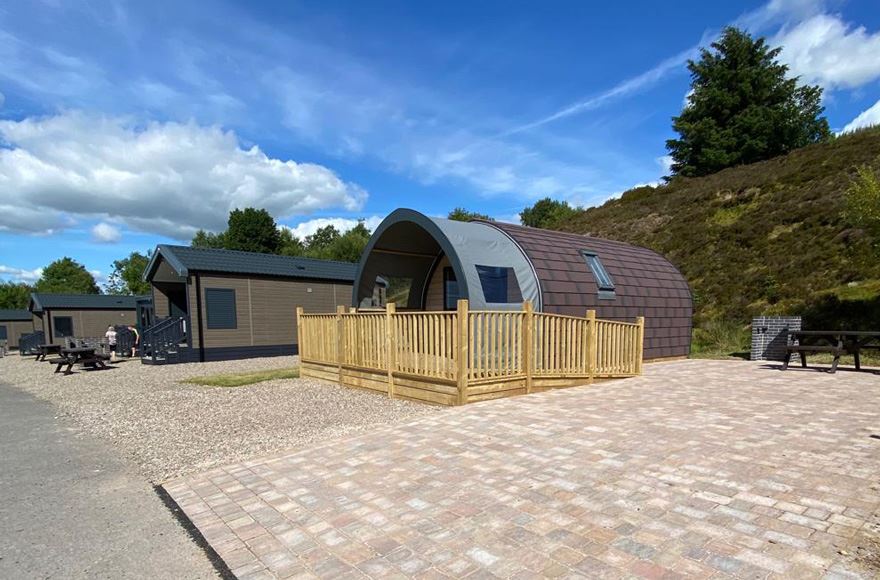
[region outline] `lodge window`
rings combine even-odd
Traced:
[[[599,298],[613,299],[615,295],[615,286],[612,278],[605,268],[602,262],[596,253],[584,249],[581,253],[585,260],[587,265],[594,277],[599,291]]]
[[[63,338],[73,336],[73,326],[72,317],[68,316],[57,316],[53,318],[54,336],[57,338]]]
[[[454,271],[451,267],[444,267],[443,272],[443,280],[444,306],[445,310],[455,310],[457,307],[457,302],[460,298],[459,286]]]
[[[208,329],[237,329],[236,297],[234,289],[209,288],[205,290],[205,295],[207,326]]]
[[[513,268],[507,267],[476,265],[476,269],[478,274],[486,303],[517,303],[522,302],[522,294]]]
[[[0,340],[6,340],[8,339],[7,328],[5,325],[0,325]]]

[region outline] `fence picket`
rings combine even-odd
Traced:
[[[341,378],[343,366],[386,373],[388,383],[392,384],[395,373],[451,381],[463,380],[458,400],[467,400],[466,391],[474,380],[481,385],[516,378],[526,377],[527,390],[531,390],[531,376],[547,379],[573,377],[616,377],[640,374],[645,319],[640,318],[636,323],[600,320],[589,310],[585,318],[525,311],[462,311],[438,312],[389,311],[345,312],[343,308],[336,314],[307,314],[297,309],[297,335],[301,357],[304,363],[318,363],[338,367]],[[393,396],[393,386],[388,391]]]

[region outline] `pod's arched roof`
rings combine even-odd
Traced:
[[[524,253],[508,235],[486,223],[478,222],[463,222],[427,216],[411,209],[402,208],[394,211],[376,228],[362,255],[355,278],[353,301],[357,306],[366,297],[370,296],[377,276],[388,277],[408,277],[413,280],[408,307],[417,308],[422,307],[424,291],[437,260],[444,255],[448,258],[458,280],[460,295],[468,298],[472,309],[502,308],[506,305],[486,301],[477,267],[486,266],[513,269],[523,300],[532,300],[536,305],[540,305],[540,294],[535,273]]]
[[[509,224],[492,222],[493,226],[507,233],[528,256],[540,280],[545,302],[557,302],[561,299],[576,303],[570,297],[580,294],[595,294],[599,291],[596,281],[583,256],[583,252],[593,252],[599,257],[613,279],[617,297],[632,296],[669,300],[677,305],[691,307],[691,295],[687,281],[674,265],[661,255],[649,249],[607,239]]]

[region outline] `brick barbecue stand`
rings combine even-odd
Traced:
[[[800,316],[774,316],[772,317],[756,317],[752,320],[751,351],[750,359],[754,361],[768,360],[773,361],[783,361],[785,357],[789,331],[797,331],[802,329],[802,321]],[[792,361],[796,361],[798,354],[792,355]]]

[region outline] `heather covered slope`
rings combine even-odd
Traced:
[[[865,232],[851,227],[842,216],[846,193],[857,166],[867,164],[880,171],[880,127],[841,137],[829,143],[810,146],[768,161],[727,169],[706,177],[675,180],[659,188],[643,187],[625,192],[621,198],[587,210],[562,223],[559,229],[625,241],[655,249],[676,264],[688,279],[695,297],[698,325],[712,319],[746,321],[756,314],[782,312],[806,314],[814,326],[834,324],[880,326],[880,261],[872,251],[873,240]]]

